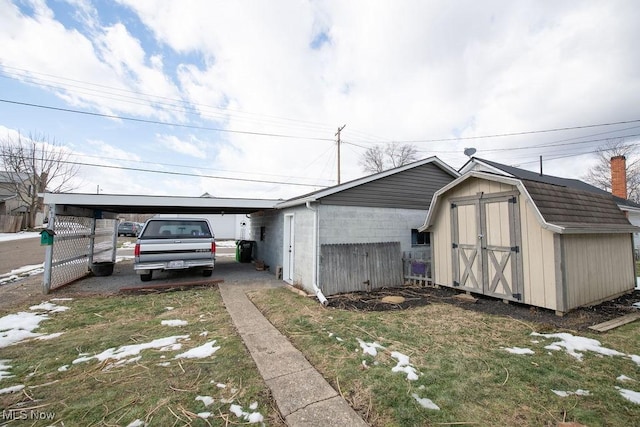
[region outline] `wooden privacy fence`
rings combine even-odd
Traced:
[[[15,233],[21,230],[22,225],[23,221],[23,215],[0,215],[0,232],[5,233]]]
[[[431,247],[426,247],[423,249],[413,250],[404,252],[402,257],[403,267],[403,277],[406,282],[415,283],[425,285],[433,283],[432,270],[432,262]]]
[[[322,244],[320,250],[320,256],[319,283],[323,293],[327,296],[339,293],[366,291],[384,287],[398,287],[403,285],[401,252],[399,242],[384,242],[382,243],[343,244]]]

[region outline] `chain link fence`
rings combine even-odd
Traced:
[[[86,276],[91,271],[92,263],[105,262],[115,262],[115,247],[117,239],[117,220],[109,219],[95,219],[86,217],[66,216],[54,216],[49,226],[55,233],[53,244],[47,250],[47,255],[45,261],[45,277],[44,289],[46,293]]]

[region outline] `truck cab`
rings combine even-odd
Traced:
[[[167,218],[149,218],[137,239],[134,252],[134,269],[143,281],[151,281],[154,270],[166,271],[171,270],[201,269],[203,276],[207,277],[211,276],[215,265],[215,254],[216,250],[214,233],[208,220],[204,218]]]

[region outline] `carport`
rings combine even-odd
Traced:
[[[150,214],[186,214],[195,216],[209,214],[246,214],[271,209],[282,200],[233,198],[125,195],[63,193],[43,193],[44,203],[49,206],[48,231],[54,237],[47,242],[45,256],[43,286],[43,294],[47,293],[88,275],[93,268],[103,263],[115,263],[116,254],[118,215],[127,213]]]

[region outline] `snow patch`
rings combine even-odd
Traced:
[[[418,374],[415,368],[410,363],[410,358],[402,353],[395,351],[391,352],[391,357],[397,360],[397,364],[393,369],[392,367],[392,372],[404,372],[407,376],[407,380],[412,381],[418,380]]]
[[[144,427],[147,425],[143,420],[137,419],[127,425],[127,427]]]
[[[619,387],[615,388],[621,393],[622,397],[634,403],[639,404],[640,404],[640,392],[638,392],[631,390],[627,389],[623,389]]]
[[[214,399],[212,397],[208,396],[198,396],[194,399],[197,401],[202,401],[205,407],[208,406],[209,406],[214,403]]]
[[[560,341],[555,342],[545,347],[545,349],[558,351],[564,349],[569,354],[581,362],[585,351],[590,351],[598,354],[612,356],[625,356],[625,354],[615,350],[604,347],[601,344],[598,340],[577,336],[568,333],[542,334],[534,332],[530,335],[548,338],[558,338]]]
[[[586,396],[590,396],[590,391],[586,390],[579,389],[574,392],[570,391],[564,391],[556,390],[552,389],[551,391],[557,395],[561,397],[567,397],[571,395]]]
[[[630,377],[629,377],[625,375],[621,375],[617,377],[616,380],[621,382],[630,381],[636,381]]]
[[[5,394],[14,393],[20,391],[26,387],[23,385],[17,385],[15,386],[9,387],[1,389],[0,390],[0,394]]]
[[[8,360],[0,360],[0,381],[6,378],[10,378],[14,377],[14,375],[10,375],[10,369],[13,367],[7,363],[11,362]]]
[[[171,319],[173,320],[162,320],[160,325],[164,325],[174,327],[184,326],[188,325],[188,322],[183,320],[175,319]]]
[[[214,340],[197,347],[196,347],[183,353],[179,354],[174,357],[175,359],[180,358],[205,358],[210,356],[222,347],[218,346],[214,347],[213,345],[217,342]]]
[[[431,400],[427,398],[420,398],[416,393],[412,393],[412,397],[424,408],[434,410],[440,410],[439,406],[437,405]]]
[[[162,351],[166,351],[166,349],[173,349],[178,340],[187,340],[190,335],[180,335],[157,339],[147,343],[132,345],[127,345],[117,348],[110,348],[96,355],[80,357],[74,360],[71,364],[75,364],[88,361],[92,359],[96,359],[99,361],[103,361],[109,359],[114,359],[118,360],[138,355],[142,350],[151,349],[159,349]]]
[[[366,354],[370,355],[374,357],[377,356],[377,349],[384,349],[384,347],[378,343],[376,342],[372,342],[368,343],[364,341],[359,338],[357,338],[358,343],[359,341],[360,346],[362,349],[364,354]]]
[[[513,354],[524,355],[535,354],[535,352],[528,348],[513,347],[511,348],[505,348],[506,351]]]

